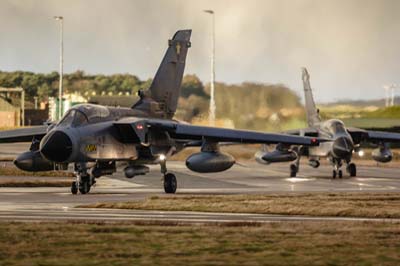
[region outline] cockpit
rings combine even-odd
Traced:
[[[327,122],[327,127],[328,127],[330,132],[334,135],[341,134],[347,134],[347,132],[346,130],[343,122],[339,120],[333,119],[328,121]]]
[[[90,104],[84,104],[80,105],[77,105],[71,108],[64,116],[58,124],[58,126],[69,127],[78,127],[86,125],[90,123],[94,123],[102,121],[106,121],[110,116],[110,112],[108,108],[103,106]]]

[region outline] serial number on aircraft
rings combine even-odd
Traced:
[[[97,150],[97,146],[94,144],[88,144],[87,146],[86,144],[85,151],[88,152],[96,152]]]

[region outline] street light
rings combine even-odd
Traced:
[[[63,101],[62,102],[63,94],[63,17],[61,16],[54,16],[54,19],[60,22],[60,57],[59,76],[59,106],[58,119],[60,120],[62,116],[62,112],[63,108],[62,109]]]
[[[209,125],[214,126],[215,126],[215,114],[216,110],[215,97],[215,14],[213,10],[202,10],[206,13],[210,14],[212,18],[212,44],[211,65],[211,71],[210,92],[210,100],[209,119]]]

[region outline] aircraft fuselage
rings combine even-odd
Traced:
[[[58,163],[88,162],[105,161],[133,161],[141,159],[149,163],[157,160],[157,156],[151,150],[147,150],[145,146],[137,139],[133,138],[129,141],[121,139],[122,134],[114,124],[121,119],[126,118],[141,120],[146,117],[138,111],[126,108],[115,108],[101,107],[93,105],[83,105],[72,109],[65,115],[63,120],[52,128],[40,142],[40,149],[41,153],[47,160]],[[99,122],[90,122],[90,119],[86,121],[90,115],[88,111],[92,108],[102,108],[96,111],[94,115],[103,116]],[[164,143],[166,147],[170,149],[169,143]],[[69,119],[69,115],[74,116]],[[163,152],[168,152],[168,150],[164,150]],[[95,118],[90,118],[95,121]]]
[[[350,161],[354,147],[354,143],[351,135],[347,132],[345,127],[342,121],[334,119],[322,122],[318,127],[318,137],[326,139],[330,139],[332,141],[323,142],[318,146],[309,148],[309,157],[331,157],[336,160],[341,160]]]

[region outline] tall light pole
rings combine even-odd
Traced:
[[[60,57],[59,76],[59,104],[58,119],[60,120],[62,116],[63,104],[63,99],[62,101],[63,95],[63,17],[61,16],[54,16],[54,19],[58,21],[59,21],[60,27]]]
[[[215,14],[213,10],[204,10],[204,12],[210,14],[212,19],[212,44],[211,65],[211,71],[210,92],[210,100],[209,119],[209,125],[211,126],[215,126],[215,114],[216,110],[215,97]]]

